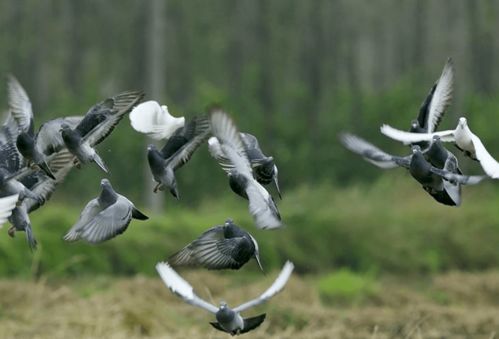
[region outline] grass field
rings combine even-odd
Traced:
[[[326,298],[319,293],[318,277],[294,275],[285,290],[269,303],[246,313],[249,317],[266,311],[267,319],[260,328],[245,335],[245,338],[480,338],[490,339],[499,337],[499,270],[480,273],[464,273],[454,272],[423,278],[391,278],[373,279],[369,290],[344,291],[340,288]],[[38,281],[8,280],[0,281],[0,338],[224,338],[229,336],[213,329],[207,322],[213,320],[209,314],[182,302],[165,288],[159,278],[138,276],[133,278],[115,279],[100,277],[71,280]],[[241,277],[231,271],[220,274],[202,271],[184,271],[183,273],[202,297],[217,303],[222,299],[233,305],[258,295],[271,283],[278,272],[270,272],[263,277],[254,275]]]

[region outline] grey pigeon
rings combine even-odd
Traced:
[[[104,172],[108,171],[103,161],[93,147],[97,145],[108,136],[123,117],[127,113],[137,104],[141,101],[144,95],[142,91],[128,91],[107,99],[93,106],[85,115],[81,121],[75,128],[71,128],[68,124],[62,123],[61,128],[62,138],[69,151],[76,156],[80,164],[85,164],[91,162],[95,162]]]
[[[456,170],[451,171],[444,167],[441,169],[431,165],[426,159],[418,144],[413,146],[411,155],[403,157],[391,155],[362,139],[352,134],[344,133],[340,135],[340,140],[347,149],[364,157],[364,159],[381,168],[393,168],[398,166],[407,168],[412,176],[420,183],[427,192],[439,202],[450,205],[456,205],[454,201],[452,203],[442,196],[445,189],[444,182],[448,181],[453,184],[476,184],[483,180],[486,176],[470,176],[458,174]]]
[[[57,185],[63,181],[73,166],[73,156],[66,150],[57,154],[49,164],[51,170],[56,178],[52,179],[38,172],[32,173],[21,179],[21,182],[36,195],[38,199],[27,198],[19,202],[14,210],[8,220],[12,224],[7,233],[13,238],[16,231],[22,231],[26,233],[26,238],[29,246],[32,250],[36,249],[37,243],[33,232],[29,214],[42,206],[45,202],[49,200]]]
[[[163,190],[167,187],[175,198],[179,199],[179,193],[177,187],[175,175],[175,171],[181,167],[191,158],[195,151],[206,139],[210,131],[210,122],[205,116],[200,116],[192,119],[183,127],[179,128],[168,140],[165,145],[160,151],[152,144],[148,146],[147,151],[148,162],[155,181],[158,183],[154,189],[155,194],[159,190]]]
[[[261,270],[263,271],[260,261],[259,254],[259,248],[257,243],[253,236],[239,227],[229,218],[222,226],[216,226],[211,228],[206,231],[198,238],[170,257],[169,261],[172,266],[202,266],[209,269],[239,269],[253,257],[255,258]]]
[[[269,229],[281,227],[281,217],[274,200],[264,187],[254,179],[252,168],[240,135],[231,119],[222,111],[214,111],[211,115],[211,120],[212,132],[219,146],[215,151],[211,150],[213,157],[218,160],[221,166],[226,172],[229,178],[229,185],[234,192],[244,198],[249,200],[249,211],[253,218],[257,227],[264,229]]]
[[[242,141],[249,161],[252,167],[255,179],[261,184],[266,185],[274,181],[279,197],[282,198],[278,182],[278,170],[273,157],[264,155],[255,136],[247,133],[240,132],[241,141]],[[211,137],[208,141],[210,153],[220,161],[223,162],[228,163],[227,159],[224,159],[221,151],[220,153],[220,146],[216,137]]]
[[[168,263],[157,263],[156,269],[166,286],[175,294],[182,298],[185,302],[197,307],[201,308],[215,315],[216,322],[209,322],[216,329],[234,335],[242,334],[250,331],[256,328],[264,321],[266,314],[262,314],[251,318],[243,318],[240,313],[251,308],[259,305],[267,301],[282,290],[288,281],[295,265],[288,261],[283,267],[279,275],[270,287],[262,294],[257,298],[238,306],[234,308],[230,308],[225,302],[221,302],[219,307],[207,302],[196,295],[193,290],[192,286],[173,270]]]
[[[90,243],[95,244],[108,240],[124,232],[127,228],[132,219],[146,220],[149,218],[138,210],[130,200],[114,191],[108,179],[101,179],[101,186],[102,190],[99,197],[92,200],[88,203],[82,212],[78,221],[68,232],[63,239],[66,241],[74,241],[83,239]]]

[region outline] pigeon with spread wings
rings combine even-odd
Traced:
[[[192,156],[197,149],[207,138],[210,131],[210,121],[204,116],[199,116],[190,120],[184,127],[180,128],[169,138],[164,147],[160,151],[152,144],[147,147],[147,156],[150,169],[156,182],[158,183],[154,189],[155,194],[159,190],[163,190],[167,187],[175,198],[179,199],[179,193],[177,187],[175,175],[175,171],[184,165]]]
[[[211,120],[212,132],[217,141],[218,147],[210,147],[210,152],[214,158],[218,160],[222,168],[227,172],[231,189],[237,194],[244,198],[249,200],[249,210],[258,228],[267,229],[277,228],[282,225],[280,215],[274,200],[264,187],[254,178],[251,165],[246,152],[242,139],[233,122],[224,111],[217,110],[211,113]]]
[[[168,263],[157,263],[156,269],[164,283],[172,292],[182,298],[185,302],[197,307],[201,308],[215,315],[217,322],[210,322],[211,325],[218,330],[234,335],[242,334],[257,328],[264,320],[267,314],[263,314],[249,318],[243,318],[240,313],[266,302],[282,290],[289,279],[294,268],[293,263],[287,261],[283,267],[279,275],[270,287],[262,294],[257,298],[238,306],[234,308],[230,308],[226,303],[222,302],[218,307],[202,299],[194,293],[192,286],[173,270]]]
[[[121,120],[125,114],[141,101],[144,95],[142,91],[127,91],[105,100],[93,106],[85,115],[75,128],[71,128],[69,124],[63,123],[60,129],[63,141],[70,152],[77,157],[79,163],[84,164],[91,162],[95,162],[104,172],[108,171],[103,161],[93,147],[97,145],[107,137]]]
[[[216,226],[211,228],[206,231],[198,238],[170,257],[168,261],[174,266],[202,266],[209,269],[239,269],[253,257],[255,258],[261,270],[263,271],[260,261],[258,244],[253,236],[239,227],[230,219],[227,219],[223,226]]]

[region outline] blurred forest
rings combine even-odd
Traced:
[[[341,266],[367,271],[373,267],[398,272],[408,271],[397,260],[407,255],[406,248],[396,248],[384,256],[376,246],[385,245],[384,233],[361,243],[361,249],[355,253],[358,237],[377,233],[366,225],[356,228],[348,224],[355,207],[393,196],[392,204],[418,190],[417,207],[428,210],[426,227],[433,226],[433,219],[457,210],[439,206],[415,184],[388,189],[392,181],[380,178],[395,175],[374,168],[343,149],[337,141],[338,132],[346,130],[356,133],[397,154],[407,153],[408,149],[381,136],[377,129],[383,122],[406,129],[449,56],[454,59],[456,74],[454,102],[443,120],[442,128],[454,127],[459,116],[466,115],[472,128],[482,139],[493,155],[499,156],[499,136],[492,122],[499,107],[499,35],[499,2],[466,0],[427,1],[367,0],[242,0],[194,1],[172,0],[69,1],[63,0],[1,0],[0,8],[0,75],[12,73],[19,79],[31,97],[37,126],[51,117],[84,114],[95,102],[127,89],[145,89],[148,98],[166,104],[174,116],[204,113],[213,104],[221,105],[233,116],[240,130],[257,135],[264,152],[276,158],[283,195],[283,218],[289,227],[285,236],[298,247],[272,246],[279,236],[275,232],[265,246],[271,253],[262,255],[276,268],[288,254],[297,258],[299,271],[314,271]],[[165,218],[176,208],[189,206],[197,219],[190,219],[175,212],[166,223],[171,236],[181,234],[173,228],[197,224],[189,233],[180,235],[185,242],[207,227],[232,215],[244,215],[248,231],[251,227],[246,205],[230,191],[225,175],[203,146],[177,175],[182,199],[179,203],[165,195],[163,204]],[[133,131],[126,118],[100,147],[100,153],[110,169],[109,177],[116,189],[141,206],[151,207],[151,178],[145,157],[148,138]],[[499,256],[487,257],[479,242],[470,245],[469,256],[456,257],[445,251],[452,249],[460,256],[469,218],[455,220],[461,226],[457,245],[447,239],[449,222],[441,218],[437,233],[429,249],[424,227],[409,230],[417,244],[408,246],[416,273],[455,268],[487,268],[499,263]],[[71,172],[42,213],[47,229],[35,225],[35,230],[47,244],[50,223],[66,220],[53,236],[60,244],[60,235],[75,219],[83,204],[98,194],[102,174],[95,165]],[[401,213],[397,222],[373,207],[357,215],[357,225],[375,223],[382,229],[387,217],[394,233],[391,246],[408,235],[394,230],[407,225]],[[98,272],[137,273],[143,263],[97,268]],[[487,217],[480,240],[498,235],[496,214]],[[179,245],[178,241],[170,240],[163,250],[137,241],[128,248],[152,249],[164,256]],[[108,253],[122,259],[128,254],[118,252],[118,243],[103,246]],[[310,264],[305,259],[311,249],[320,252],[320,261]],[[316,236],[324,231],[327,236],[317,245],[317,239],[303,237],[306,232]],[[477,165],[463,162],[463,169],[476,173],[481,170]],[[7,107],[5,91],[0,91],[0,107]],[[17,239],[14,251],[23,252],[23,239]],[[122,236],[138,236],[143,225],[132,225],[136,232]],[[12,239],[2,239],[5,257]],[[68,204],[71,217],[57,215]],[[492,207],[482,206],[477,202],[474,207],[494,213]],[[72,255],[65,253],[51,253],[58,260]],[[354,196],[347,205],[338,194]],[[3,269],[4,274],[14,274],[16,270],[12,267]],[[145,237],[154,241],[154,226]],[[22,252],[20,260],[31,260],[30,254]],[[335,203],[343,209],[338,217],[335,213]],[[362,190],[370,191],[368,199],[361,195]],[[374,187],[381,187],[381,194],[373,193]],[[81,251],[84,245],[77,245],[74,252]],[[152,274],[152,263],[144,269]]]

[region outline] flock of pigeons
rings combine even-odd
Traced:
[[[175,118],[169,114],[166,106],[161,106],[155,101],[142,102],[144,95],[143,91],[127,91],[106,99],[90,108],[86,115],[57,118],[43,123],[35,133],[33,109],[27,93],[13,76],[7,76],[8,109],[4,123],[0,128],[0,225],[8,221],[12,224],[7,233],[13,237],[17,231],[25,232],[28,244],[33,251],[37,244],[28,214],[43,206],[73,167],[80,168],[83,164],[94,163],[104,172],[108,172],[107,166],[95,149],[113,130],[128,112],[133,129],[157,140],[167,140],[161,150],[152,144],[147,147],[147,160],[156,185],[153,192],[168,190],[176,199],[180,198],[175,176],[176,171],[187,163],[197,149],[207,141],[210,154],[216,159],[229,178],[229,185],[236,194],[248,200],[249,210],[258,229],[275,229],[283,226],[275,200],[263,186],[274,182],[279,196],[278,173],[273,157],[264,155],[256,138],[251,134],[239,132],[231,118],[219,108],[212,109],[208,115],[197,116],[186,122],[184,117]],[[260,260],[258,243],[252,235],[227,218],[224,224],[210,228],[189,244],[169,258],[169,262],[156,264],[156,269],[168,288],[188,303],[214,313],[216,321],[210,324],[217,329],[234,335],[247,332],[259,326],[265,319],[265,314],[244,319],[239,313],[267,301],[283,289],[295,266],[288,260],[272,285],[257,298],[234,308],[223,302],[217,307],[199,298],[188,283],[173,270],[172,266],[200,266],[210,269],[238,269],[254,257],[259,267],[263,270]],[[80,240],[96,244],[112,239],[126,230],[132,219],[147,220],[147,216],[136,208],[130,200],[115,191],[108,179],[101,179],[101,194],[86,205],[77,221],[62,238],[69,242]]]
[[[451,206],[459,206],[461,202],[461,185],[476,184],[488,177],[499,179],[499,164],[488,152],[479,138],[468,127],[466,118],[461,117],[455,130],[436,131],[446,109],[450,105],[453,93],[454,71],[452,59],[448,58],[440,77],[433,86],[421,106],[417,118],[412,121],[408,132],[396,129],[388,125],[382,125],[381,130],[382,134],[411,146],[411,154],[404,156],[391,155],[359,137],[349,133],[340,133],[340,140],[345,147],[351,151],[360,155],[366,160],[379,167],[385,169],[400,167],[408,169],[410,173],[435,200],[443,204]],[[459,167],[458,161],[455,155],[444,146],[442,142],[451,142],[468,157],[479,162],[486,175],[473,176],[463,174]]]

